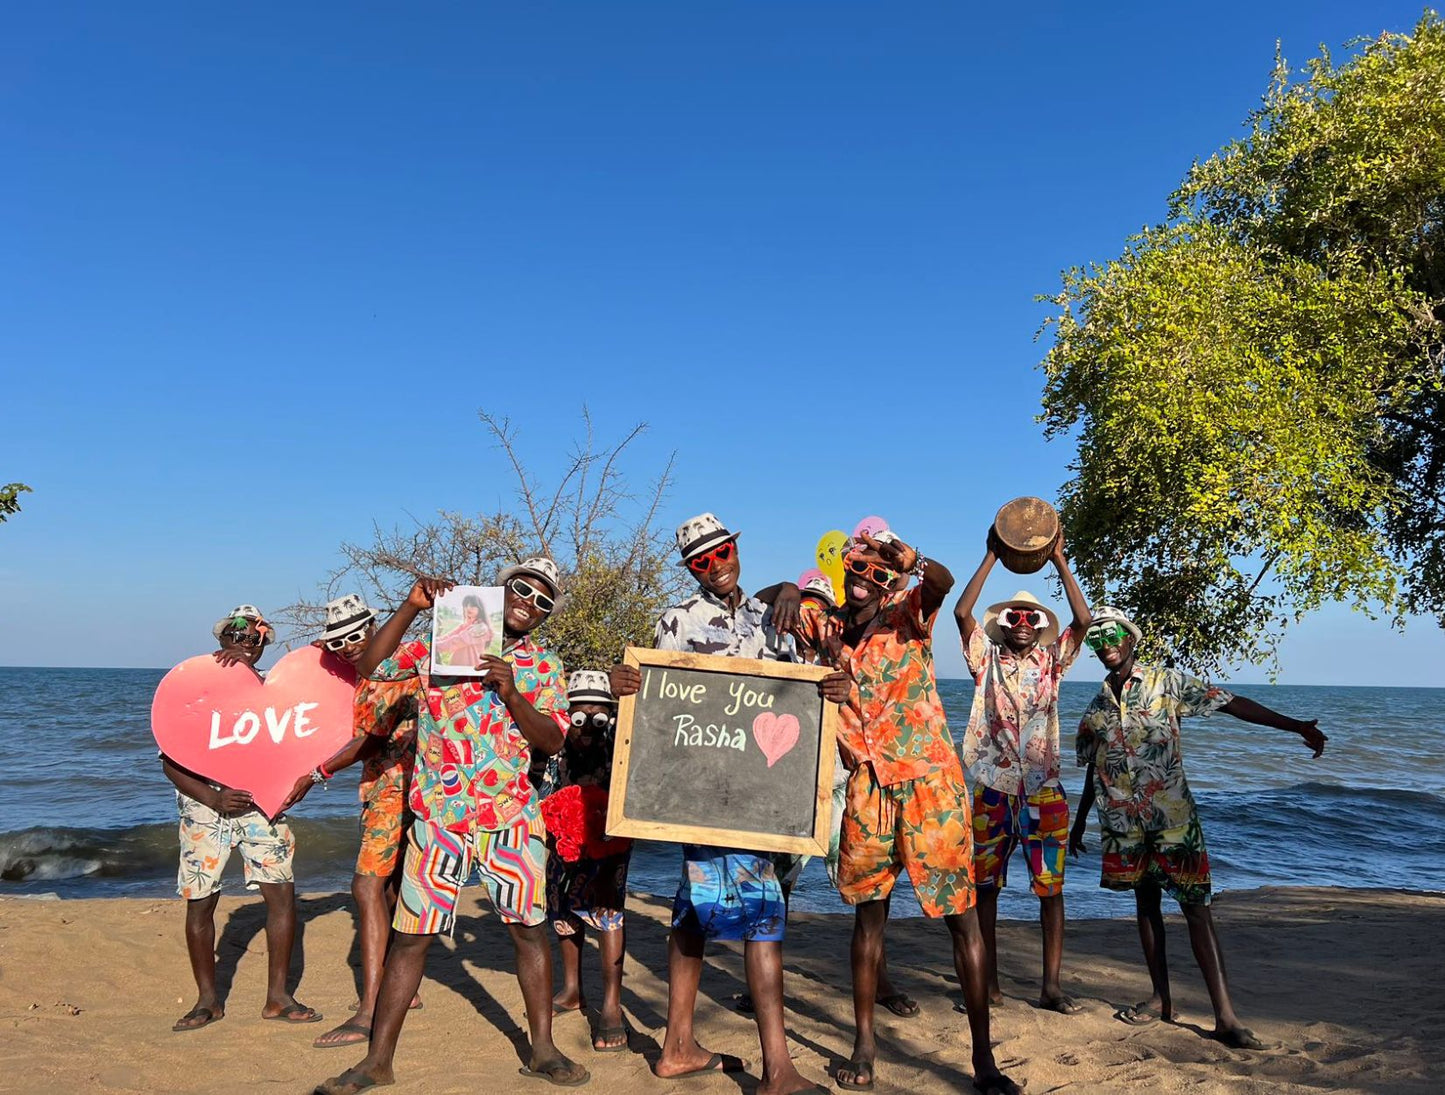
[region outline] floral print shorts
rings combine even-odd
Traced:
[[[863,763],[853,770],[848,781],[840,841],[838,887],[844,901],[851,905],[888,898],[901,871],[906,868],[924,914],[930,917],[963,914],[976,905],[970,805],[961,772],[943,767],[924,777],[884,787],[877,783],[871,764]]]

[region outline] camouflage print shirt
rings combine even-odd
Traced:
[[[756,598],[743,595],[735,608],[711,592],[700,587],[697,593],[680,604],[666,610],[657,622],[654,640],[655,649],[769,660],[797,661],[796,643],[791,635],[779,637],[771,623],[771,608]]]

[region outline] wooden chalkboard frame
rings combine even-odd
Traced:
[[[815,790],[813,831],[811,838],[642,820],[628,816],[626,797],[631,758],[633,721],[637,700],[633,694],[619,700],[607,823],[607,835],[774,852],[826,856],[829,847],[838,705],[820,697],[818,778]],[[667,667],[764,678],[819,681],[834,671],[830,668],[775,661],[627,647],[622,663],[640,670],[644,666]]]

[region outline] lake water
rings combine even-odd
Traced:
[[[1198,800],[1218,891],[1288,884],[1445,890],[1445,759],[1442,754],[1445,689],[1255,686],[1240,691],[1294,717],[1318,719],[1331,740],[1324,756],[1314,761],[1297,737],[1219,716],[1184,723],[1185,764]],[[0,894],[53,892],[65,897],[174,894],[177,851],[175,797],[159,766],[149,727],[150,700],[164,670],[0,668],[0,737],[17,745],[15,763],[0,766]],[[326,792],[313,791],[292,818],[298,841],[296,874],[299,891],[346,890],[356,855],[357,767],[339,775]],[[1069,863],[1065,893],[1070,917],[1132,916],[1132,898],[1098,888],[1097,838],[1090,828],[1089,854]],[[630,880],[633,890],[670,895],[675,888],[680,855],[675,845],[640,843],[633,857]],[[1067,791],[1076,800],[1083,772],[1071,766],[1073,727],[1099,685],[1081,679],[1062,686],[1061,725]],[[794,907],[811,911],[844,911],[819,861],[808,866],[794,896]],[[1015,857],[1000,914],[1018,919],[1037,916],[1023,863]],[[939,682],[955,738],[966,724],[973,686],[966,681]],[[894,915],[918,914],[905,885],[894,903]],[[238,861],[228,867],[228,887],[239,887]]]

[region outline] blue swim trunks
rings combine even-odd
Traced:
[[[731,940],[782,941],[787,911],[771,857],[733,849],[684,845],[683,875],[675,898],[672,925],[692,928],[710,939]]]

